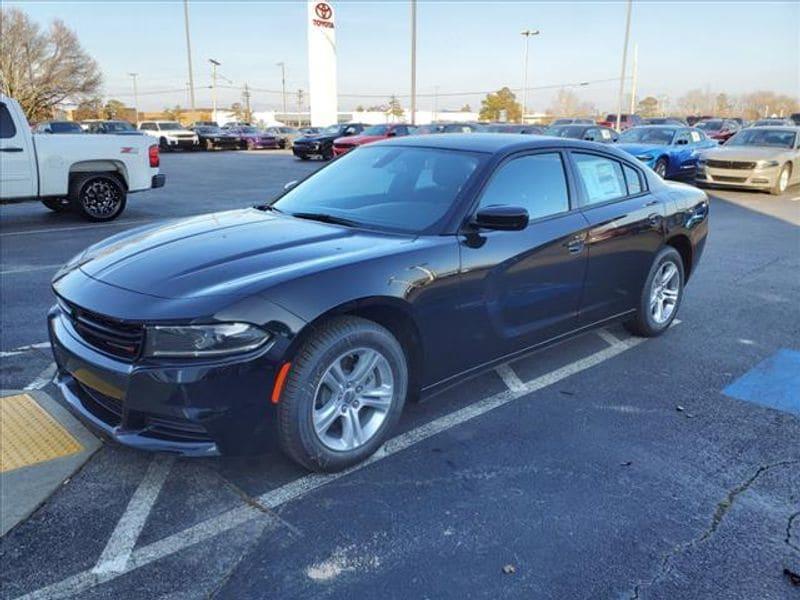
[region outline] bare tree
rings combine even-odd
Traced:
[[[585,102],[581,102],[577,94],[571,90],[562,88],[558,92],[551,105],[548,113],[562,117],[571,117],[584,116],[593,112],[593,106]]]
[[[59,20],[54,20],[45,32],[23,12],[15,8],[8,9],[2,8],[0,15],[0,92],[19,101],[29,119],[33,122],[51,117],[53,107],[68,99],[77,102],[97,94],[103,81],[98,65],[82,48],[75,33]]]

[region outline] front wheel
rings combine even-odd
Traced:
[[[788,187],[789,182],[791,174],[791,167],[787,164],[782,167],[782,168],[776,180],[775,185],[771,188],[770,193],[773,195],[780,195],[784,193]]]
[[[291,365],[288,378],[278,403],[278,433],[281,447],[294,460],[310,470],[331,472],[342,470],[366,459],[382,445],[399,418],[406,398],[408,375],[405,355],[401,346],[390,332],[376,323],[356,317],[338,317],[324,324],[299,349]]]
[[[49,209],[55,212],[64,212],[70,208],[70,202],[68,198],[46,198],[42,200],[43,205]]]
[[[654,171],[663,179],[666,178],[668,163],[666,158],[662,157],[659,158],[654,167]]]
[[[126,191],[117,176],[110,174],[97,174],[87,173],[75,177],[71,183],[70,201],[73,208],[87,220],[97,222],[110,221],[118,217],[123,211],[126,205]]]
[[[656,256],[642,291],[635,318],[625,323],[626,328],[636,335],[647,337],[654,337],[660,335],[670,326],[676,315],[681,302],[684,288],[685,277],[682,259],[679,253],[672,246],[666,246]]]

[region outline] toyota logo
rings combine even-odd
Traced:
[[[320,19],[327,20],[331,18],[333,10],[330,5],[324,2],[321,2],[315,5],[315,11],[317,15]]]

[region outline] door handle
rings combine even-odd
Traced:
[[[1,149],[0,147],[0,152],[22,152],[24,148],[18,147],[2,147]]]
[[[565,244],[570,254],[579,254],[583,249],[585,245],[585,236],[581,235],[574,236],[569,240]]]
[[[647,202],[642,205],[644,207],[649,207],[658,204],[658,200],[657,200],[654,199]]]

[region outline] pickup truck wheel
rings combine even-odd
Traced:
[[[47,198],[42,200],[43,205],[49,209],[55,212],[64,212],[70,208],[70,203],[69,199],[65,198]]]
[[[88,220],[99,222],[113,220],[123,212],[126,204],[126,191],[117,177],[110,174],[96,174],[88,173],[74,177],[71,186],[70,200],[73,208]]]

